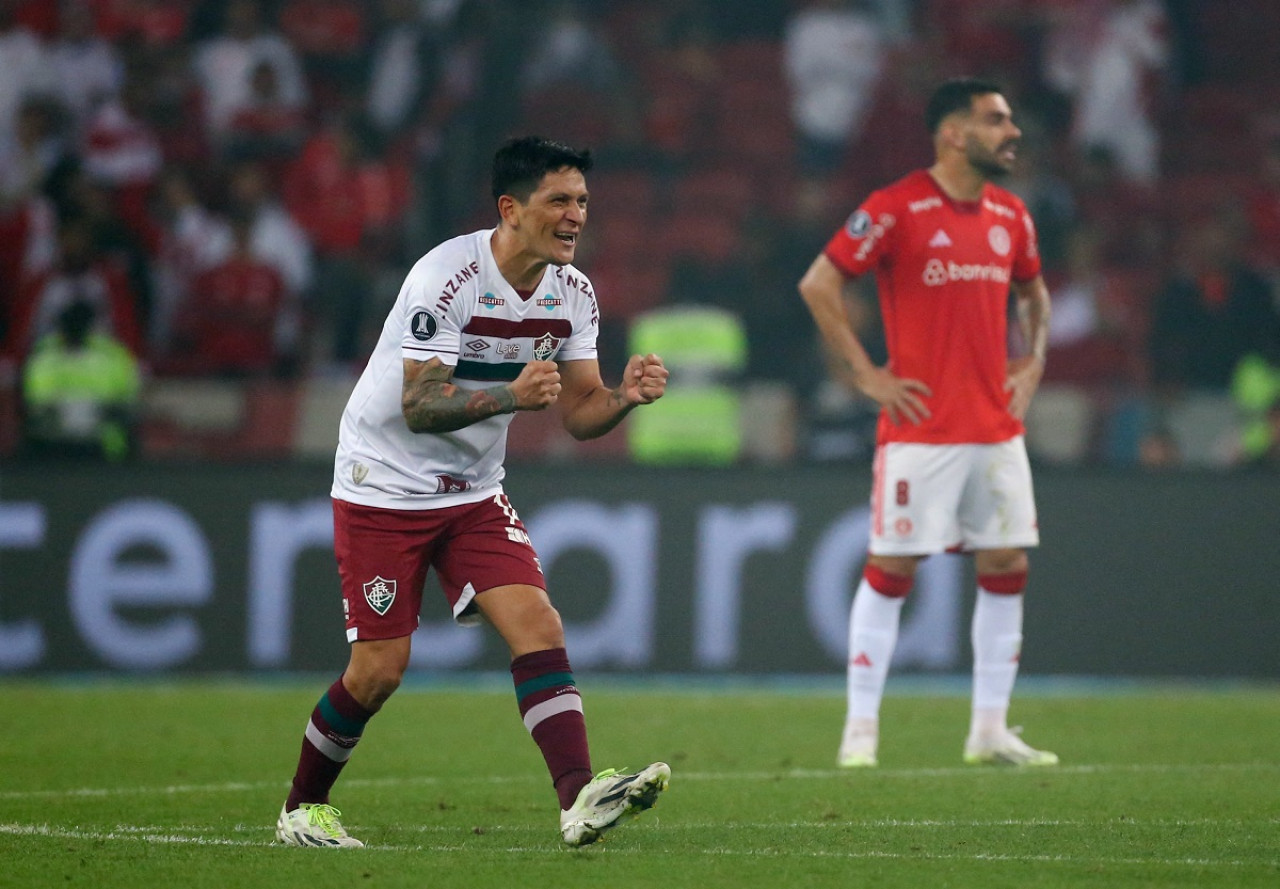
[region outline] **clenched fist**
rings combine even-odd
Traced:
[[[518,376],[509,386],[516,399],[516,410],[538,411],[546,408],[556,402],[561,390],[560,376],[557,363],[550,361],[541,361],[535,360],[527,363]]]
[[[630,358],[623,375],[622,390],[624,397],[629,404],[651,404],[664,394],[669,372],[664,366],[661,357],[651,353],[644,356],[634,355]]]

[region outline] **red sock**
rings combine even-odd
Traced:
[[[592,773],[582,705],[565,649],[558,648],[529,653],[513,659],[511,666],[520,714],[545,760],[556,790],[562,810],[570,808],[582,787],[591,780]]]
[[[341,676],[320,699],[313,711],[305,731],[299,762],[285,806],[287,811],[292,811],[301,803],[328,803],[331,789],[373,713],[367,710],[352,697],[343,684]]]

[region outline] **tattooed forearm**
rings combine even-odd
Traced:
[[[507,387],[499,387],[494,389],[476,391],[471,394],[466,403],[465,410],[468,416],[473,416],[480,418],[514,410],[515,406],[515,397]],[[504,393],[507,399],[504,407]]]
[[[636,405],[627,401],[621,388],[609,390],[608,407],[617,412],[605,420],[599,430],[599,434],[602,435],[616,427]]]
[[[619,425],[636,405],[628,402],[621,388],[609,389],[602,403],[598,390],[585,401],[581,409],[566,417],[566,428],[575,439],[582,440],[594,439],[604,435]]]
[[[465,391],[451,383],[432,382],[416,388],[412,395],[406,391],[402,407],[405,418],[411,431],[422,433],[436,433],[453,431],[498,414],[513,412],[517,406],[514,395],[506,385],[478,391]]]
[[[427,366],[413,378],[407,375],[402,393],[402,412],[410,430],[416,433],[440,433],[460,429],[492,416],[516,410],[516,397],[507,385],[472,391],[462,389],[448,379],[451,369],[442,365]]]

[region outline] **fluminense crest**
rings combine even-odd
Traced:
[[[381,616],[386,614],[395,600],[397,588],[397,583],[395,579],[389,580],[385,579],[380,576],[376,577],[363,585],[364,596],[371,609]]]

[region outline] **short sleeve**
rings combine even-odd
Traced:
[[[424,259],[411,270],[402,288],[399,301],[402,310],[399,315],[402,326],[400,333],[402,357],[423,362],[437,357],[442,363],[452,366],[457,365],[462,326],[458,316],[463,294],[451,301],[442,309],[440,305],[442,288],[437,280],[436,286],[432,286],[433,279],[448,280],[448,275],[440,272],[437,264]]]
[[[575,270],[575,274],[579,277],[579,288],[572,315],[572,333],[568,339],[561,347],[557,355],[558,360],[575,360],[597,358],[597,342],[599,331],[599,314],[597,300],[592,287],[588,279]]]
[[[1026,208],[1022,207],[1020,213],[1022,223],[1021,227],[1022,235],[1015,253],[1012,274],[1013,280],[1023,282],[1031,280],[1038,276],[1041,271],[1041,260],[1038,247],[1038,240],[1034,221]]]
[[[848,219],[845,224],[831,239],[824,250],[824,254],[843,272],[850,277],[859,276],[876,267],[892,245],[897,219],[891,198],[883,190],[872,194]]]

